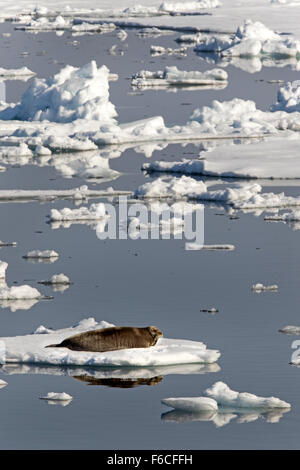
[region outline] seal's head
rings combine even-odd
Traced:
[[[163,335],[163,334],[160,329],[155,326],[150,326],[149,325],[148,330],[153,338],[154,342],[155,345],[156,343],[160,336],[161,338]]]

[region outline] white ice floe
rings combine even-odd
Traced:
[[[0,260],[0,280],[5,280],[6,276],[6,272],[8,265],[8,263]]]
[[[300,80],[293,82],[289,82],[279,89],[277,96],[277,103],[271,106],[271,110],[274,111],[296,112],[300,112]]]
[[[277,284],[271,285],[265,285],[261,283],[257,283],[253,285],[252,284],[251,290],[252,290],[259,293],[263,291],[278,291],[278,286]]]
[[[0,113],[1,134],[5,141],[16,148],[21,143],[28,146],[21,151],[31,152],[31,148],[48,149],[55,152],[94,150],[101,145],[165,141],[171,142],[191,140],[218,139],[226,137],[254,137],[283,132],[289,130],[300,131],[300,116],[298,112],[267,112],[258,110],[255,103],[236,98],[228,102],[213,101],[211,105],[195,109],[187,123],[181,126],[167,127],[162,117],[158,116],[124,124],[118,124],[115,119],[116,114],[114,106],[109,100],[108,69],[104,66],[98,69],[94,61],[79,69],[67,66],[53,78],[46,80],[36,80],[23,96],[20,103],[16,105],[3,104]],[[50,100],[56,96],[53,104]],[[88,173],[82,175],[88,177]]]
[[[159,161],[143,164],[142,169],[148,172],[157,172],[176,173],[188,175],[200,175],[218,177],[242,178],[287,179],[295,179],[300,178],[300,163],[298,159],[300,140],[292,136],[289,138],[273,138],[257,143],[221,146],[217,148],[204,152],[200,152],[200,159],[196,160],[185,160],[177,162]]]
[[[23,258],[28,259],[36,258],[39,259],[43,259],[58,258],[59,256],[59,255],[56,251],[52,250],[42,250],[44,251],[38,250],[33,250],[24,255]]]
[[[300,335],[300,328],[299,326],[287,325],[279,330],[279,332],[289,335]]]
[[[81,207],[76,209],[64,208],[60,210],[56,209],[52,209],[49,217],[51,221],[65,221],[95,220],[107,218],[109,217],[106,213],[105,203],[95,203],[91,204],[90,208],[85,207]]]
[[[140,72],[133,75],[131,82],[132,86],[140,88],[162,86],[162,87],[171,86],[176,86],[197,85],[201,86],[210,85],[217,85],[226,83],[228,78],[227,72],[222,69],[213,69],[202,72],[198,71],[181,71],[175,66],[169,66],[163,71],[154,72],[143,70]]]
[[[286,213],[284,213],[280,215],[273,215],[275,216],[269,215],[264,217],[265,222],[266,221],[273,222],[284,222],[288,223],[299,222],[300,220],[300,211],[298,210],[294,211],[293,211]]]
[[[152,56],[169,55],[175,55],[179,54],[182,55],[186,55],[186,51],[187,51],[186,47],[179,48],[177,49],[171,48],[167,48],[160,46],[151,45],[150,50],[150,52]]]
[[[7,382],[1,379],[0,380],[0,388],[1,388],[7,385]]]
[[[40,396],[40,399],[55,401],[68,401],[72,400],[73,397],[70,395],[64,392],[60,393],[56,392],[48,392],[46,395]]]
[[[205,391],[204,396],[196,397],[188,397],[168,398],[161,400],[164,405],[174,408],[174,411],[162,415],[162,419],[170,421],[175,421],[179,422],[188,421],[213,421],[218,428],[228,423],[233,419],[238,418],[239,423],[251,422],[261,417],[265,417],[267,421],[275,423],[279,421],[283,414],[291,408],[290,404],[284,401],[274,397],[265,398],[244,392],[242,393],[233,391],[224,383],[219,381]]]
[[[26,67],[23,67],[19,69],[9,69],[1,68],[0,66],[0,77],[4,77],[8,79],[22,77],[27,76],[33,76],[37,74]]]
[[[93,120],[99,121],[103,123],[112,123],[117,114],[114,106],[109,100],[109,71],[105,65],[97,69],[96,61],[92,61],[84,67],[79,68],[68,65],[62,69],[59,73],[48,79],[35,79],[33,83],[23,95],[20,103],[9,107],[0,113],[0,119],[14,119],[40,121],[47,120],[62,123],[71,122],[78,119]]]
[[[160,401],[167,406],[184,411],[190,412],[209,411],[213,411],[218,410],[218,406],[217,401],[211,398],[205,397],[181,397],[177,398],[167,398]]]
[[[0,286],[0,301],[24,300],[29,300],[40,299],[43,297],[41,293],[36,289],[31,287],[28,285],[23,285],[19,286],[5,287]],[[2,302],[1,305],[2,307]]]
[[[196,250],[201,250],[224,251],[233,251],[235,248],[235,246],[231,244],[221,244],[203,245],[192,242],[190,243],[186,243],[185,248],[187,250],[193,250],[198,251]]]
[[[6,282],[6,270],[9,264],[0,260],[0,308],[7,308],[11,307],[11,310],[14,311],[23,306],[13,304],[16,302],[21,302],[33,301],[38,300],[43,298],[43,295],[36,289],[28,285],[15,286],[9,287]]]
[[[17,242],[4,242],[0,240],[0,248],[3,247],[10,247],[14,246],[13,247],[17,246]],[[1,279],[1,275],[0,273],[0,277]],[[1,269],[0,271],[1,273]]]
[[[83,351],[73,351],[66,348],[47,348],[46,346],[52,344],[56,344],[73,335],[86,331],[109,327],[113,325],[103,321],[99,323],[92,318],[80,321],[75,327],[73,327],[49,332],[48,334],[34,334],[16,337],[0,337],[0,363],[31,363],[59,365],[117,366],[123,367],[134,366],[142,366],[147,367],[182,364],[203,363],[214,364],[220,356],[220,351],[207,349],[205,344],[195,341],[176,339],[160,338],[155,346],[147,348],[128,349],[98,353]]]
[[[62,273],[60,274],[56,274],[52,276],[49,280],[43,281],[39,281],[40,284],[51,285],[68,285],[72,284],[72,283],[69,278],[69,277]]]
[[[130,191],[120,191],[109,188],[106,190],[89,189],[86,185],[74,189],[58,190],[0,190],[0,201],[11,201],[28,200],[26,201],[35,200],[44,201],[48,200],[63,199],[73,199],[77,201],[81,201],[93,197],[105,197],[123,195],[130,195],[133,193]]]
[[[273,55],[277,57],[295,57],[300,56],[300,41],[282,36],[276,33],[262,23],[253,21],[248,19],[237,30],[233,38],[229,36],[224,39],[220,39],[216,36],[208,37],[202,42],[200,41],[194,49],[198,52],[217,52],[224,56],[235,57],[249,57],[258,56],[262,54]]]
[[[270,193],[272,192],[261,193],[262,187],[256,183],[233,184],[220,189],[212,190],[202,181],[198,181],[190,177],[184,175],[178,178],[174,177],[160,177],[137,188],[134,194],[136,198],[155,199],[186,199],[205,202],[216,202],[242,209],[273,208],[300,206],[300,197],[287,196],[283,193]]]
[[[278,398],[274,397],[270,397],[266,398],[257,396],[253,394],[245,392],[237,392],[232,390],[223,382],[219,381],[205,391],[204,395],[209,397],[217,401],[219,407],[248,408],[289,408],[292,406],[290,404]]]

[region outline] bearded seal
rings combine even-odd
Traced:
[[[142,328],[132,327],[112,327],[88,331],[70,337],[64,340],[59,344],[53,344],[45,347],[62,347],[77,351],[104,352],[123,349],[136,348],[147,348],[155,345],[158,339],[163,336],[162,332],[155,326],[151,326]]]

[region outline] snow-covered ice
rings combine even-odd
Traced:
[[[140,88],[149,87],[154,87],[161,86],[163,87],[174,86],[199,85],[200,86],[225,84],[227,82],[228,76],[227,72],[222,69],[214,69],[203,72],[197,71],[181,71],[175,66],[168,66],[162,71],[153,72],[145,70],[143,70],[133,75],[131,82],[132,86]]]
[[[117,114],[115,108],[109,100],[109,88],[108,84],[109,76],[109,71],[106,66],[98,68],[95,61],[92,61],[84,67],[78,68],[68,65],[62,69],[59,73],[48,79],[34,79],[33,83],[23,95],[20,104],[8,106],[4,111],[0,112],[0,119],[11,119],[41,121],[45,120],[57,122],[71,122],[77,119],[96,120],[105,123],[112,123]]]
[[[7,382],[1,379],[0,380],[0,388],[2,388],[6,386],[7,384]]]
[[[169,55],[186,55],[186,51],[187,51],[186,47],[176,48],[178,49],[170,48],[166,48],[162,46],[158,46],[152,45],[150,48],[150,52],[152,56]]]
[[[108,217],[104,203],[94,203],[88,208],[84,206],[76,209],[64,208],[60,210],[56,209],[51,209],[51,213],[49,217],[51,221],[71,221],[92,220],[107,219]]]
[[[283,193],[273,193],[271,192],[261,193],[262,187],[256,183],[251,183],[233,184],[220,189],[212,190],[202,181],[199,181],[184,175],[179,178],[173,177],[161,177],[146,183],[137,188],[134,194],[136,198],[155,199],[185,199],[204,202],[216,202],[232,206],[237,209],[275,208],[300,206],[300,197],[287,196]]]
[[[231,244],[219,244],[203,245],[192,242],[190,243],[186,243],[185,248],[187,250],[193,250],[195,251],[200,250],[225,251],[233,251],[235,248],[235,246]]]
[[[40,396],[40,399],[55,401],[68,401],[72,400],[72,396],[64,392],[48,392],[46,395]]]
[[[69,278],[69,277],[62,273],[60,274],[55,274],[48,280],[43,281],[39,281],[40,284],[51,285],[68,285],[72,284],[72,283]]]
[[[38,259],[51,259],[56,258],[56,260],[59,256],[59,255],[56,251],[52,250],[33,250],[24,255],[23,258],[28,259],[33,259],[31,258]]]
[[[238,27],[234,37],[227,36],[221,39],[216,36],[207,37],[203,42],[201,40],[195,47],[195,52],[214,52],[221,53],[222,56],[236,57],[249,57],[258,56],[262,54],[273,55],[277,57],[300,57],[300,41],[292,38],[286,38],[275,32],[260,22],[255,22],[248,19],[242,25]]]
[[[205,390],[204,395],[215,400],[218,404],[219,407],[222,406],[237,408],[289,408],[292,406],[290,404],[278,398],[274,397],[270,397],[266,398],[257,396],[253,394],[246,392],[237,392],[232,390],[222,381],[217,382],[211,387]]]
[[[222,146],[205,152],[200,152],[200,159],[167,162],[165,161],[159,161],[143,164],[142,169],[148,172],[155,172],[178,173],[189,175],[197,175],[239,178],[290,179],[295,179],[300,178],[300,165],[298,156],[300,141],[297,135],[283,138],[276,137],[257,143]]]
[[[60,342],[64,339],[73,335],[85,331],[114,326],[104,321],[98,323],[92,317],[81,321],[76,326],[59,330],[49,330],[49,334],[34,334],[16,337],[0,337],[0,363],[33,363],[59,365],[120,366],[141,366],[148,367],[180,364],[203,363],[211,364],[216,362],[220,356],[220,351],[207,349],[205,344],[200,342],[177,339],[160,338],[156,345],[152,347],[104,352],[106,353],[95,353],[83,351],[73,351],[66,348],[45,348],[50,344],[56,344]]]
[[[1,68],[0,66],[0,77],[3,77],[11,79],[11,78],[16,77],[21,77],[28,76],[30,77],[35,75],[37,74],[26,67],[23,67],[19,69],[9,69]]]
[[[34,200],[42,201],[60,199],[73,199],[77,201],[81,201],[89,198],[102,197],[106,197],[122,195],[130,195],[133,193],[130,191],[125,191],[113,190],[113,188],[110,188],[102,190],[94,189],[90,189],[85,185],[80,187],[72,189],[58,190],[22,190],[18,189],[12,190],[0,190],[0,201],[14,201],[25,200],[29,201]]]
[[[279,332],[289,335],[300,335],[300,326],[287,325],[279,330]]]
[[[252,290],[259,293],[263,291],[278,291],[278,286],[277,284],[271,285],[265,285],[261,283],[257,283],[253,285],[252,284],[251,290]]]

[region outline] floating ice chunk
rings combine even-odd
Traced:
[[[274,397],[270,397],[266,398],[257,396],[253,394],[244,392],[237,392],[232,390],[223,382],[219,381],[205,391],[204,395],[214,399],[218,404],[219,408],[221,406],[236,408],[289,408],[292,406],[290,404],[284,401]]]
[[[50,334],[54,331],[51,329],[47,328],[42,325],[41,325],[32,333],[35,334]]]
[[[34,19],[30,18],[29,21],[22,26],[16,26],[15,28],[20,30],[33,31],[62,31],[70,29],[71,25],[71,21],[67,19],[60,15],[59,15],[54,18],[49,18],[45,16],[41,16]]]
[[[109,327],[114,325],[104,322],[97,323],[93,318],[82,321],[74,327],[54,331],[50,334],[34,334],[16,337],[0,338],[5,347],[5,354],[1,359],[1,363],[33,363],[59,365],[87,365],[91,367],[96,366],[118,366],[123,367],[134,366],[142,366],[146,367],[198,363],[214,364],[220,356],[220,351],[207,349],[205,344],[195,341],[161,338],[154,347],[112,351],[101,353],[96,353],[85,351],[73,351],[66,348],[47,348],[46,346],[50,344],[56,344],[73,335],[86,331]]]
[[[0,77],[6,77],[10,79],[14,77],[32,76],[36,75],[35,72],[32,71],[26,67],[23,67],[19,69],[9,69],[1,68],[0,66]]]
[[[70,395],[64,392],[60,393],[54,392],[48,392],[47,394],[40,397],[40,399],[55,401],[68,401],[72,400],[73,397]]]
[[[176,42],[180,43],[184,43],[190,45],[192,45],[199,42],[204,39],[205,36],[201,33],[197,33],[193,34],[186,34],[180,35],[177,39],[176,37]]]
[[[294,82],[289,82],[279,89],[277,96],[277,103],[271,106],[271,110],[274,111],[296,112],[300,112],[300,81],[296,81]]]
[[[184,397],[180,398],[167,398],[160,401],[167,406],[171,407],[175,409],[189,412],[212,411],[218,410],[218,406],[217,401],[211,398],[205,397]]]
[[[288,335],[300,335],[300,327],[298,326],[287,325],[278,331]]]
[[[277,291],[278,289],[278,285],[274,284],[275,285],[269,285],[267,286],[260,283],[255,283],[257,284],[252,285],[251,289],[256,292],[269,291]]]
[[[76,23],[72,25],[71,29],[73,33],[93,32],[102,33],[102,34],[111,32],[115,30],[117,26],[113,23],[96,23],[98,24],[92,23],[84,22],[78,22],[81,20],[76,20]]]
[[[186,243],[185,248],[187,250],[193,250],[198,251],[196,250],[201,250],[224,251],[222,250],[229,251],[233,251],[235,248],[235,246],[230,244],[219,244],[207,245],[203,245],[192,242],[190,243]]]
[[[89,208],[83,207],[76,209],[64,208],[60,210],[56,209],[51,209],[50,220],[53,221],[62,221],[85,220],[96,220],[106,218],[109,216],[106,214],[105,203],[94,203]]]
[[[7,384],[7,382],[1,379],[0,380],[0,389],[6,386]]]
[[[0,240],[0,247],[10,247],[14,246],[13,247],[17,246],[17,242],[4,242]],[[0,277],[1,279],[1,275],[0,273]],[[1,273],[1,268],[0,271]]]
[[[277,194],[273,193],[264,193],[260,194],[262,187],[257,184],[250,183],[236,184],[229,186],[224,189],[210,190],[203,181],[197,181],[190,177],[184,175],[179,178],[172,178],[168,177],[162,178],[158,178],[139,187],[134,194],[136,198],[157,198],[162,199],[166,198],[175,199],[187,199],[206,202],[218,202],[241,209],[270,208],[276,208],[300,205],[300,197],[289,197],[282,193]]]
[[[171,2],[165,1],[160,5],[159,10],[171,13],[176,13],[191,12],[195,13],[200,10],[204,9],[215,8],[220,7],[222,4],[220,0],[195,0],[197,1],[179,2]]]
[[[195,52],[205,53],[206,52],[220,53],[221,52],[228,49],[232,44],[232,40],[231,36],[227,35],[219,35],[215,37],[210,35],[210,36],[204,38],[203,40],[201,36],[197,38],[197,44],[194,49]]]
[[[42,250],[44,251],[37,250],[32,250],[22,257],[26,259],[36,258],[41,259],[58,258],[59,256],[59,255],[56,251],[52,250]]]
[[[132,86],[139,87],[139,88],[157,86],[174,86],[197,85],[203,86],[208,85],[216,85],[221,83],[227,82],[228,76],[227,72],[222,69],[214,69],[203,72],[197,71],[179,71],[176,66],[169,66],[171,67],[166,67],[164,71],[152,72],[144,70],[132,76]]]
[[[218,309],[213,307],[214,308],[200,309],[200,312],[213,314],[214,315],[220,311]]]
[[[0,300],[22,300],[41,299],[42,295],[38,290],[27,285],[22,285],[20,286],[4,287],[0,287]]]
[[[196,175],[215,176],[241,178],[264,178],[293,179],[300,178],[300,165],[298,156],[300,140],[297,138],[284,138],[276,137],[258,143],[222,146],[200,154],[201,160],[184,160],[180,162],[171,162],[159,161],[143,164],[142,169],[148,172],[155,172],[178,173],[188,175],[194,174]],[[282,152],[283,145],[285,149],[284,155]]]
[[[157,46],[151,45],[150,50],[151,55],[155,56],[164,55],[175,55],[177,54],[186,55],[186,53],[187,49],[184,47],[177,49],[169,48],[165,48],[161,46]]]
[[[201,42],[201,37],[195,49],[196,52],[212,52],[221,53],[222,56],[237,57],[245,57],[258,56],[262,54],[274,55],[284,57],[297,57],[300,53],[300,41],[295,40],[290,38],[286,39],[273,31],[260,22],[254,22],[250,20],[246,20],[243,25],[239,26],[234,37],[226,36],[221,38],[218,36],[212,36]]]
[[[45,120],[64,123],[74,121],[78,119],[91,120],[95,120],[104,123],[115,123],[114,119],[117,114],[114,106],[109,100],[109,69],[105,66],[98,68],[95,61],[91,61],[90,63],[80,68],[78,68],[68,65],[62,69],[59,73],[48,79],[35,79],[33,83],[23,95],[20,103],[11,107],[8,106],[4,111],[0,112],[0,119],[13,119],[39,121]]]
[[[105,197],[123,195],[132,195],[132,191],[120,191],[109,188],[106,190],[89,189],[86,185],[80,187],[71,189],[61,190],[0,190],[0,200],[11,200],[9,201],[17,200],[41,200],[43,201],[48,200],[52,200],[60,198],[65,199],[83,200],[92,197]]]
[[[0,260],[0,280],[5,280],[7,267],[8,267],[8,263]]]
[[[68,277],[68,276],[65,275],[61,273],[62,274],[56,274],[52,276],[49,280],[43,281],[39,281],[40,284],[51,285],[68,285],[72,284],[72,283]]]

